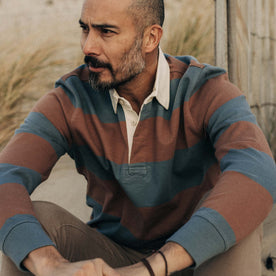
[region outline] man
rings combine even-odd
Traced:
[[[1,165],[0,178],[0,233],[1,249],[15,264],[5,257],[1,275],[24,275],[22,271],[27,270],[36,275],[167,275],[179,270],[184,276],[188,268],[194,269],[194,275],[260,275],[260,226],[272,207],[275,190],[276,169],[274,161],[265,139],[239,90],[230,83],[222,69],[200,64],[191,57],[174,58],[163,54],[159,46],[164,18],[164,8],[162,0],[85,0],[79,22],[82,29],[81,42],[86,64],[60,79],[55,89],[40,100],[0,156]],[[31,203],[29,195],[41,181],[45,180],[59,157],[67,152],[75,161],[78,171],[87,178],[87,204],[93,208],[91,220],[87,226],[54,204],[42,202]]]

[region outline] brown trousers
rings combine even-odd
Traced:
[[[51,239],[55,242],[60,253],[67,259],[73,262],[83,260],[97,258],[101,258],[113,267],[117,267],[129,265],[138,262],[148,254],[142,253],[117,244],[101,234],[78,219],[64,209],[52,203],[40,201],[34,203],[34,208],[38,218]],[[226,252],[217,256],[203,264],[195,271],[187,270],[176,273],[173,275],[194,276],[261,276],[261,248],[262,228],[260,227],[237,245]],[[0,276],[22,276],[33,275],[30,273],[19,272],[15,266],[8,257],[3,256],[1,273]]]

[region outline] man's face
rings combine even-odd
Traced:
[[[80,25],[82,29],[81,42],[81,46],[85,56],[85,61],[89,68],[90,72],[90,78],[92,86],[98,90],[116,88],[126,83],[142,72],[145,67],[145,61],[142,52],[143,39],[141,34],[138,34],[131,17],[127,9],[132,0],[86,0],[84,3],[80,21]]]

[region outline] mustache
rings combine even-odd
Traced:
[[[84,58],[84,62],[88,65],[90,65],[95,68],[103,67],[104,68],[108,68],[112,73],[113,71],[113,69],[110,63],[106,63],[101,61],[94,57],[90,56],[85,56]]]

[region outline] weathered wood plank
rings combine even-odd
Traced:
[[[223,68],[228,69],[228,50],[227,19],[227,0],[219,0],[215,2],[215,11],[216,15],[215,26],[215,59],[216,65]]]
[[[275,134],[275,127],[273,123],[275,115],[276,91],[276,24],[276,5],[275,0],[216,0],[216,21],[218,26],[216,28],[216,40],[221,40],[216,42],[216,54],[217,66],[228,65],[228,69],[230,80],[234,82],[243,92],[246,96],[249,103],[252,107],[265,134],[268,138]],[[225,34],[225,20],[227,25],[227,34]],[[227,11],[225,15],[225,4]]]

